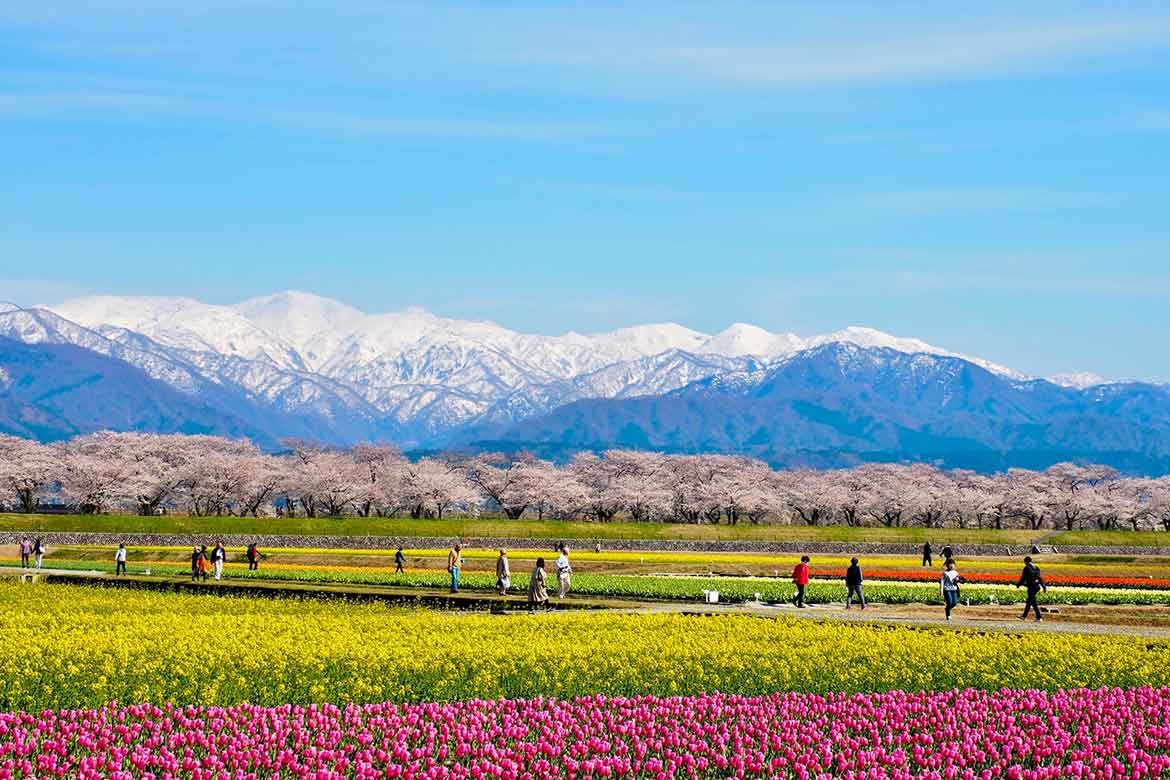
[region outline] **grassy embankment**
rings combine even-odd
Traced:
[[[704,525],[618,522],[606,523],[468,518],[425,520],[351,517],[339,518],[279,518],[103,515],[0,514],[0,530],[22,532],[81,532],[191,534],[214,536],[218,534],[375,536],[482,537],[612,540],[772,541],[921,543],[929,538],[937,546],[985,543],[1018,545],[1043,540],[1054,545],[1170,546],[1170,534],[1159,532],[1074,532],[1051,535],[1046,531],[978,529],[945,529],[825,526],[819,527],[780,525]]]

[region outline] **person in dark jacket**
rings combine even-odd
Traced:
[[[928,540],[923,546],[922,551],[922,566],[933,566],[932,553],[932,548],[931,544]]]
[[[397,550],[394,557],[395,563],[395,574],[404,574],[405,572],[404,568],[406,560],[403,549],[401,545]]]
[[[258,569],[258,563],[260,555],[256,543],[254,542],[248,546],[246,555],[250,571]]]
[[[1021,620],[1027,620],[1029,610],[1034,610],[1036,622],[1042,620],[1037,598],[1038,593],[1042,590],[1047,593],[1047,587],[1041,575],[1039,568],[1034,565],[1030,556],[1025,556],[1024,561],[1024,567],[1016,587],[1026,587],[1027,597]]]
[[[851,558],[851,564],[846,571],[845,582],[847,589],[846,609],[850,609],[855,594],[862,610],[866,609],[866,604],[862,589],[863,579],[863,575],[857,557]]]
[[[805,593],[805,589],[809,581],[809,565],[810,560],[808,556],[802,556],[798,564],[793,571],[793,581],[796,588],[796,593],[793,599],[794,605],[799,608],[805,608],[806,606],[804,599]]]
[[[199,574],[201,553],[197,546],[193,547],[193,551],[191,555],[191,575],[192,581],[198,580]]]
[[[948,545],[942,549],[942,554],[944,559],[944,563],[949,560],[953,560],[954,557],[952,548]]]

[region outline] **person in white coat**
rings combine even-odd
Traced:
[[[571,586],[571,580],[572,570],[569,558],[569,550],[567,546],[562,545],[558,556],[555,563],[555,567],[557,579],[557,589],[558,597],[563,598],[569,593]]]
[[[124,544],[120,544],[115,554],[116,570],[115,575],[120,576],[126,574],[126,569],[127,551]]]

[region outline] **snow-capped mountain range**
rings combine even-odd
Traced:
[[[322,439],[336,442],[388,437],[408,446],[440,446],[466,429],[517,422],[583,399],[618,399],[660,395],[713,376],[748,376],[808,350],[835,343],[963,359],[1013,382],[1028,380],[1023,374],[979,358],[959,355],[917,339],[897,337],[860,326],[811,337],[771,332],[749,324],[735,324],[716,334],[701,333],[673,323],[643,325],[592,335],[569,333],[559,336],[523,334],[492,323],[443,318],[416,308],[384,314],[367,314],[342,303],[307,293],[288,291],[229,305],[211,305],[187,298],[92,296],[40,307],[0,312],[0,335],[27,344],[74,345],[129,364],[150,377],[189,395],[230,397],[236,409],[262,409],[286,419],[299,418]],[[1079,374],[1053,379],[1058,384],[1083,388],[1103,382],[1100,378]]]

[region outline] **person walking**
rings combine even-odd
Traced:
[[[127,551],[124,544],[120,544],[115,554],[116,569],[115,576],[120,576],[126,574],[126,569]]]
[[[571,589],[571,582],[572,570],[569,558],[569,549],[566,545],[562,545],[558,557],[555,562],[557,581],[557,592],[559,598],[565,598]]]
[[[211,559],[214,569],[214,579],[217,581],[221,580],[224,567],[226,560],[226,552],[221,541],[217,543],[211,554]]]
[[[510,563],[508,558],[506,549],[500,548],[496,564],[497,586],[500,595],[505,595],[510,587],[511,578],[510,571]]]
[[[30,556],[33,548],[32,541],[27,537],[23,537],[19,546],[21,561],[21,568],[28,568],[30,564]]]
[[[944,560],[944,566],[946,561],[953,560],[954,557],[952,548],[948,545],[942,549],[942,553]]]
[[[960,592],[960,585],[965,581],[955,567],[953,559],[948,559],[944,565],[944,570],[940,578],[940,591],[944,601],[945,613],[945,621],[952,622],[951,612],[958,604]]]
[[[249,566],[248,567],[249,571],[253,571],[258,569],[258,563],[260,555],[256,543],[254,542],[248,546],[246,555]]]
[[[923,546],[922,551],[922,567],[930,566],[933,567],[932,548],[930,541],[928,539]]]
[[[863,580],[863,576],[857,557],[851,558],[851,563],[846,572],[845,579],[847,590],[846,609],[850,609],[854,595],[856,596],[862,610],[866,609],[866,604],[862,589]]]
[[[793,581],[796,587],[796,593],[793,600],[794,605],[799,608],[805,608],[805,589],[809,581],[809,566],[810,558],[806,555],[801,557],[800,562],[794,567],[793,574]]]
[[[206,547],[202,546],[199,548],[196,565],[198,574],[202,581],[206,582],[211,568]]]
[[[536,561],[533,571],[530,577],[530,582],[528,592],[528,599],[530,610],[534,610],[538,606],[544,606],[548,604],[549,596],[546,585],[545,560],[543,557],[539,557]]]
[[[395,574],[404,574],[405,570],[404,568],[406,560],[404,553],[403,547],[399,546],[394,556],[395,566]]]
[[[462,544],[456,543],[449,553],[447,566],[451,579],[450,593],[457,593],[459,588],[460,570],[463,564],[462,549]]]
[[[43,559],[45,552],[45,546],[40,538],[35,538],[33,545],[33,553],[35,561],[35,569],[39,571],[42,567]]]
[[[190,560],[191,564],[191,577],[192,581],[196,581],[199,576],[199,566],[200,552],[198,546],[194,546],[193,549]]]
[[[1039,567],[1034,565],[1030,556],[1024,556],[1024,567],[1016,587],[1025,587],[1027,591],[1027,598],[1021,620],[1027,620],[1030,609],[1034,611],[1036,621],[1042,621],[1041,614],[1037,599],[1038,593],[1042,590],[1047,593],[1047,586],[1041,575]]]

